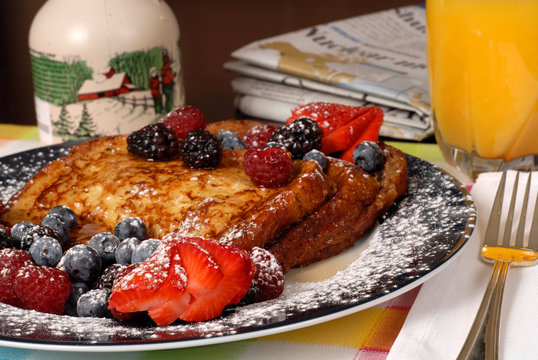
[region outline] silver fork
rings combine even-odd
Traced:
[[[524,239],[524,234],[530,190],[532,172],[529,173],[516,235],[515,242],[511,242],[512,227],[517,190],[520,172],[517,172],[509,206],[507,219],[502,238],[500,239],[500,228],[502,208],[506,178],[506,171],[504,171],[495,197],[481,251],[482,259],[489,262],[494,262],[493,268],[487,288],[472,326],[465,343],[457,359],[498,359],[498,348],[500,313],[505,282],[508,270],[511,264],[516,264],[520,266],[533,266],[538,258],[538,196],[537,198],[530,231],[526,245]]]

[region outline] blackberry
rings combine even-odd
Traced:
[[[247,148],[237,133],[230,130],[225,129],[221,129],[217,134],[217,138],[221,145],[222,149],[226,150],[241,149]]]
[[[126,267],[125,265],[113,264],[104,269],[104,270],[100,277],[98,278],[93,287],[96,288],[107,289],[112,290],[113,285],[115,279],[118,272]]]
[[[291,154],[293,159],[301,159],[305,154],[314,149],[319,150],[321,149],[321,141],[323,134],[322,128],[315,122],[309,118],[305,117],[302,117],[285,126],[280,127],[275,130],[267,142],[275,142],[280,144],[288,150]]]
[[[169,160],[179,154],[179,142],[174,131],[166,126],[162,123],[157,123],[148,125],[137,131],[130,134],[127,139],[128,151],[132,153],[140,156],[149,160],[156,160],[158,161]]]
[[[379,146],[375,142],[369,141],[362,141],[353,151],[353,160],[355,164],[359,166],[364,170],[368,172],[374,172],[379,170],[382,168],[384,161],[384,156],[382,151]]]
[[[40,238],[45,237],[50,237],[55,239],[63,243],[58,233],[53,229],[45,225],[35,225],[26,231],[26,233],[18,243],[14,243],[15,247],[20,249],[29,250],[34,241]]]
[[[218,139],[214,136],[206,129],[195,129],[188,133],[181,147],[180,151],[182,159],[189,167],[197,169],[215,169],[219,164],[222,157],[222,151]]]

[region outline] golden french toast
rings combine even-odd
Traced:
[[[255,186],[242,168],[243,150],[224,150],[220,166],[213,170],[193,169],[185,166],[180,159],[163,162],[151,162],[127,152],[126,136],[115,136],[96,139],[74,146],[67,157],[58,159],[45,167],[10,200],[1,219],[11,225],[21,221],[39,222],[53,206],[61,204],[72,208],[78,216],[82,230],[90,228],[88,236],[100,231],[112,231],[116,223],[126,217],[138,216],[147,224],[149,236],[159,238],[172,231],[187,235],[205,237],[209,239],[232,238],[240,233],[241,243],[262,246],[293,224],[298,222],[332,196],[336,187],[314,162],[295,161],[292,178],[287,186],[278,188],[266,188]],[[83,243],[82,236],[78,236],[78,241]]]
[[[61,204],[71,207],[78,216],[80,225],[71,236],[77,242],[83,242],[96,232],[113,230],[116,223],[126,217],[137,216],[143,219],[148,228],[149,236],[159,238],[172,231],[185,235],[200,236],[248,250],[255,246],[268,248],[281,263],[285,271],[296,266],[303,266],[339,253],[349,247],[383,215],[396,199],[405,193],[407,185],[407,167],[405,155],[395,148],[381,144],[385,160],[383,169],[374,173],[369,173],[349,162],[329,157],[329,165],[326,173],[313,161],[295,160],[292,178],[286,186],[274,188],[256,187],[242,167],[243,150],[225,150],[219,167],[212,170],[189,169],[181,160],[159,162],[149,161],[127,152],[126,136],[114,136],[89,141],[73,147],[68,156],[57,160],[46,166],[11,199],[0,219],[11,225],[21,221],[39,222],[52,207]],[[209,124],[208,129],[215,134],[221,129],[230,129],[241,135],[260,122],[245,120],[228,120]]]

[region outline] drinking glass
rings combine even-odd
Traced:
[[[426,9],[428,67],[432,110],[436,139],[446,160],[474,180],[480,172],[501,170],[507,168],[529,169],[534,166],[538,158],[538,0],[426,0]]]

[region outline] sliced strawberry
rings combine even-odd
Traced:
[[[182,314],[181,319],[185,321],[202,321],[215,318],[221,314],[225,306],[232,304],[237,304],[244,296],[248,290],[252,281],[254,265],[245,251],[235,247],[227,247],[212,241],[199,238],[191,238],[190,240],[195,242],[210,253],[214,257],[220,268],[224,276],[221,281],[215,289],[193,299],[187,310]]]
[[[292,111],[292,115],[288,118],[286,123],[287,125],[299,118],[304,117],[308,117],[319,124],[322,127],[324,136],[331,134],[332,132],[368,111],[366,107],[344,105],[342,104],[323,102],[314,102],[296,107]]]
[[[109,308],[121,312],[130,312],[145,311],[166,303],[181,296],[185,290],[187,277],[184,269],[175,260],[177,253],[176,249],[162,243],[152,255],[144,262],[139,265],[126,275],[114,283],[112,294],[109,300]]]
[[[362,133],[374,119],[375,115],[375,111],[370,110],[337,129],[330,134],[322,138],[322,151],[326,154],[330,154],[347,149],[360,137]]]
[[[360,136],[356,139],[354,143],[343,152],[341,156],[341,159],[351,162],[353,162],[353,151],[361,142],[366,141],[370,141],[377,142],[379,138],[379,131],[383,121],[383,111],[379,107],[370,107],[370,114],[372,118],[370,122]]]

